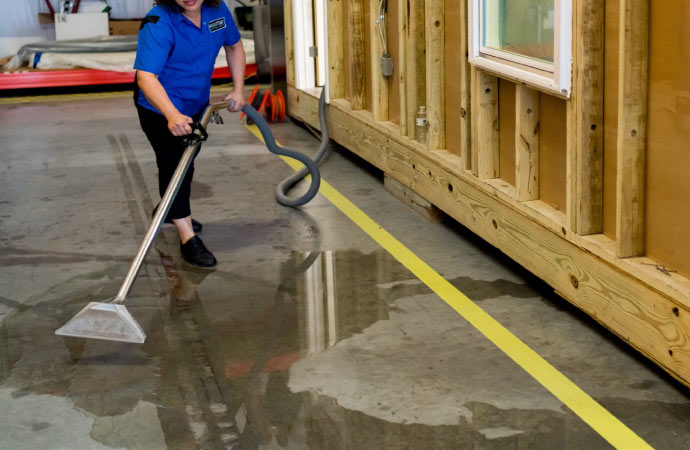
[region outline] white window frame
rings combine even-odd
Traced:
[[[510,52],[493,49],[482,46],[481,38],[482,34],[482,0],[471,0],[468,4],[469,9],[468,46],[470,63],[475,66],[499,75],[504,75],[509,78],[522,82],[544,91],[554,93],[561,96],[569,97],[571,92],[572,72],[572,0],[555,0],[554,35],[554,63],[550,63],[523,56]]]
[[[327,25],[327,15],[326,0],[293,0],[292,5],[295,72],[295,85],[297,89],[305,91],[314,89],[319,87],[318,79],[326,90],[327,100],[328,102],[329,87],[327,65],[328,58]],[[309,48],[317,46],[318,58],[310,56]]]
[[[315,63],[315,58],[309,55],[309,51],[310,47],[314,46],[314,38],[313,5],[311,0],[296,0],[292,2],[294,51],[295,71],[295,83],[297,89],[303,90],[315,87],[316,82]]]

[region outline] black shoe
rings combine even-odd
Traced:
[[[193,231],[196,233],[198,233],[202,231],[203,225],[199,222],[193,218],[191,219]],[[164,223],[167,224],[173,224],[172,220],[169,216],[165,218]],[[158,206],[158,205],[155,206],[152,212],[152,217],[154,216],[157,210]]]
[[[182,258],[190,264],[201,267],[211,267],[215,266],[217,262],[214,256],[205,246],[202,241],[198,236],[194,236],[185,243],[180,245]]]

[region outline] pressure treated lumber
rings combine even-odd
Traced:
[[[428,128],[427,145],[430,150],[445,149],[445,81],[444,50],[445,32],[444,1],[426,0],[425,5],[426,69],[426,93]]]
[[[351,90],[350,99],[353,109],[366,109],[366,85],[365,56],[364,9],[364,0],[348,0],[349,4],[350,36],[349,35],[350,55],[350,74],[351,78],[350,83]]]
[[[539,92],[519,84],[516,88],[516,120],[515,135],[516,151],[515,155],[516,183],[516,199],[520,201],[535,200],[539,198],[539,157],[540,105]]]
[[[425,50],[425,9],[424,0],[407,0],[408,16],[407,14],[406,59],[406,88],[408,136],[413,140],[415,135],[416,114],[420,106],[426,106],[426,77],[425,58],[424,54]]]
[[[343,47],[344,37],[343,20],[344,22],[343,3],[346,0],[328,0],[327,4],[328,52],[328,64],[329,92],[330,98],[345,98],[345,86],[343,60],[344,62],[344,51]]]
[[[379,10],[377,1],[369,0],[369,27],[370,31],[369,36],[371,37],[370,50],[371,70],[370,77],[372,85],[372,103],[371,108],[375,120],[380,121],[388,120],[389,116],[389,94],[388,79],[383,76],[380,60],[383,54],[383,44],[379,35],[377,22]]]
[[[570,228],[581,235],[595,234],[603,232],[603,169],[604,119],[603,109],[604,99],[604,24],[605,13],[604,0],[575,0],[573,7],[573,53],[574,57],[573,72],[573,88],[572,97],[568,105],[568,204],[567,208]]]
[[[473,174],[481,179],[487,179],[498,178],[500,173],[500,158],[498,112],[498,78],[474,67],[471,70],[473,120],[472,121],[472,168]]]
[[[398,32],[398,61],[394,62],[398,65],[398,79],[392,84],[397,87],[397,91],[399,98],[399,105],[400,111],[399,118],[401,135],[406,136],[408,132],[407,87],[407,73],[406,69],[407,51],[407,26],[408,22],[407,7],[407,0],[397,0],[398,4],[397,26]]]
[[[639,256],[644,254],[645,248],[644,232],[645,228],[645,192],[648,66],[649,52],[649,0],[621,0],[620,6],[619,75],[617,156],[617,193],[616,216],[617,257]]]
[[[571,239],[584,242],[590,238],[554,232],[517,210],[515,204],[489,193],[462,170],[452,170],[441,152],[429,152],[423,147],[411,145],[391,127],[373,121],[371,113],[364,111],[353,111],[347,102],[336,100],[329,107],[329,128],[333,139],[408,186],[548,283],[562,295],[686,384],[690,384],[690,310],[687,300],[687,291],[679,298],[671,298],[621,269],[630,265],[623,259],[609,264],[599,255],[574,243]],[[316,98],[289,88],[291,113],[302,119],[304,114],[314,118],[309,111],[316,108]]]
[[[470,88],[471,84],[470,67],[468,57],[468,34],[466,31],[461,33],[462,37],[460,48],[461,56],[461,63],[459,76],[460,82],[460,92],[461,124],[460,122],[461,132],[460,153],[463,163],[463,168],[467,170],[472,169],[472,164],[471,145],[472,141],[471,116],[471,92]],[[460,0],[460,5],[461,17],[460,24],[464,30],[468,30],[468,0]]]

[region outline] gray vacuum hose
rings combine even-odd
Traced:
[[[282,205],[290,207],[302,206],[311,200],[318,192],[320,185],[321,179],[318,167],[326,155],[328,149],[329,139],[325,109],[325,89],[323,89],[319,101],[319,115],[322,137],[321,144],[313,160],[301,153],[277,145],[268,125],[261,115],[249,103],[241,109],[258,127],[268,148],[272,153],[293,158],[303,163],[305,167],[283,181],[276,186],[275,196],[278,202]],[[287,192],[309,174],[312,176],[311,185],[305,194],[298,198],[288,197]]]

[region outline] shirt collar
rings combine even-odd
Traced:
[[[193,26],[196,27],[188,18],[183,15],[181,10],[179,6],[175,5],[172,9],[172,15],[174,19],[177,23],[184,21]],[[201,15],[201,27],[203,28],[205,22],[208,22],[209,6],[202,4]]]

